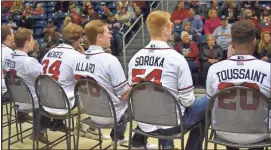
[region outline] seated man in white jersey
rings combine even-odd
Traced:
[[[79,47],[83,30],[79,25],[73,24],[68,24],[68,25],[64,27],[62,35],[64,43],[65,44],[61,44],[47,52],[44,57],[42,61],[43,69],[43,74],[51,76],[53,79],[59,82],[60,86],[62,86],[68,97],[70,101],[70,108],[72,109],[77,105],[74,105],[75,100],[74,97],[74,87],[76,82],[74,79],[73,68],[72,68],[74,64],[81,54],[77,51],[75,50],[80,48]],[[51,128],[52,131],[61,130],[61,128],[65,128],[65,126],[63,122],[63,120],[54,119],[52,123]],[[55,109],[44,107],[44,109],[50,113],[62,115],[68,113],[68,110],[63,110]],[[55,69],[50,69],[53,68]]]
[[[271,98],[271,67],[270,63],[259,60],[252,56],[256,45],[256,30],[253,24],[249,21],[240,21],[233,24],[231,28],[232,42],[235,54],[226,60],[219,62],[216,64],[212,65],[209,69],[207,77],[207,93],[210,98],[218,92],[218,91],[224,89],[221,87],[228,87],[236,85],[250,85],[258,90],[268,98]],[[269,134],[248,134],[232,133],[217,131],[216,133],[222,138],[230,142],[241,144],[250,144],[260,142],[267,138],[269,138]],[[237,148],[233,148],[227,147],[227,149],[239,149]],[[225,110],[227,108],[223,106]],[[257,148],[260,149],[264,148]]]
[[[13,53],[14,43],[14,36],[13,31],[11,27],[12,26],[4,25],[2,26],[1,27],[1,34],[2,52],[2,56],[1,60],[2,64],[4,64],[4,60],[5,58]],[[4,103],[10,100],[9,93],[8,95],[7,91],[3,74],[3,70],[1,70],[2,74],[2,81],[1,85],[2,89],[1,91],[2,103]]]
[[[200,122],[203,123],[204,121],[205,109],[209,100],[206,96],[200,97],[196,99],[194,95],[192,78],[188,64],[184,57],[175,50],[171,48],[166,42],[172,37],[173,24],[170,20],[170,15],[168,12],[158,11],[153,11],[147,18],[147,26],[151,39],[150,43],[144,48],[135,54],[129,63],[129,84],[132,85],[138,84],[141,80],[153,82],[169,89],[178,99],[181,105],[184,123],[184,128],[188,129]],[[166,135],[171,135],[174,133],[179,132],[180,127],[160,126],[138,123],[139,128],[145,132],[157,132]],[[204,128],[194,128],[190,133],[188,141],[186,145],[186,149],[191,150],[199,150],[202,144],[204,137],[200,137],[200,129],[204,134]],[[132,141],[132,147],[140,147],[146,144],[146,137],[137,134],[134,134]],[[160,140],[163,149],[171,149],[175,147],[172,139],[168,139],[166,140]]]
[[[23,79],[27,86],[28,86],[33,97],[35,108],[37,112],[38,106],[38,101],[37,96],[35,90],[34,84],[36,77],[40,75],[42,71],[42,67],[40,63],[34,58],[28,56],[27,53],[32,50],[34,45],[33,38],[33,33],[31,30],[23,28],[19,28],[16,32],[14,37],[15,41],[16,48],[12,54],[6,57],[3,64],[3,72],[5,73],[10,71]],[[48,122],[49,118],[42,116],[39,121],[41,122],[40,138],[39,140],[44,143],[48,142],[45,137],[44,130],[46,126],[45,126]],[[17,116],[17,121],[22,122],[26,120],[30,120],[31,118],[29,115],[18,111]],[[27,104],[17,103],[18,106],[19,104],[19,109],[23,110],[27,110],[32,109],[32,104]],[[36,119],[38,122],[37,117],[33,119]],[[36,128],[36,126],[33,127]],[[36,137],[31,137],[34,138]]]
[[[123,70],[121,65],[117,58],[111,54],[105,53],[104,48],[110,47],[110,43],[111,35],[108,28],[108,25],[100,20],[93,20],[86,25],[84,29],[85,30],[85,34],[90,45],[90,46],[83,56],[79,59],[74,67],[74,73],[76,81],[82,77],[88,77],[92,78],[102,86],[108,91],[113,102],[115,106],[116,114],[118,122],[123,120],[126,116],[127,102],[128,93],[130,89]],[[118,143],[121,144],[126,141],[124,135],[126,125],[117,126],[117,135]],[[110,118],[106,118],[94,116],[90,116],[93,122],[100,124],[112,124],[113,120]],[[114,131],[112,130],[110,135],[113,140],[114,134],[113,136]],[[89,106],[82,106],[85,107],[91,107]]]

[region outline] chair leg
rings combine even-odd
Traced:
[[[69,150],[71,149],[71,130],[70,132],[71,126],[71,118],[69,118],[68,121],[68,131],[67,129],[68,135],[69,144],[68,147],[69,145]]]
[[[214,144],[214,150],[217,150],[217,144]]]
[[[117,140],[118,142],[117,135],[117,125],[115,125],[114,128],[114,138],[113,136],[114,140],[114,145],[113,149],[116,150],[117,148]]]
[[[77,148],[75,149],[79,149],[79,139],[80,125],[80,116],[77,121],[77,127],[76,125],[77,129],[76,128],[77,132],[77,140],[76,144]]]
[[[17,120],[15,121],[16,129],[17,139],[19,142],[20,137],[19,139],[19,130]],[[16,120],[17,118],[17,113],[15,109],[14,108],[14,114]],[[9,111],[12,112],[12,109]],[[12,105],[11,103],[10,105]]]
[[[10,150],[10,143],[11,129],[11,122],[8,122],[8,131],[9,129],[8,134],[8,150]],[[12,108],[11,110],[12,106],[10,103],[10,112],[8,116],[10,119],[8,120],[11,120],[12,114]],[[17,126],[17,123],[16,124]]]
[[[159,138],[158,141],[158,149],[161,150],[161,143]]]
[[[132,125],[132,121],[130,121],[130,126],[129,133],[129,137],[128,150],[131,150],[132,148],[132,143],[131,145],[132,139],[132,132],[133,128]]]
[[[66,140],[67,150],[69,150],[69,145],[68,136],[68,132],[67,130],[65,134],[66,136]],[[67,126],[66,119],[64,122],[65,126]]]
[[[22,144],[23,142],[22,129],[22,123],[19,123],[20,130],[19,128],[20,132],[20,136],[21,140],[20,138]]]
[[[49,141],[48,138],[48,133],[46,128],[45,131],[46,140]],[[49,143],[48,142],[46,143],[47,149],[49,149]]]
[[[75,136],[74,134],[72,135],[73,137],[74,149],[76,150],[77,148]],[[72,116],[72,131],[70,132],[74,131],[74,126],[75,128],[74,123],[74,118]]]
[[[184,136],[183,134],[181,141],[181,149],[184,150],[185,150],[184,147]]]
[[[99,144],[100,150],[102,150],[102,144],[101,133],[101,129],[100,128],[98,129],[99,135]],[[114,142],[114,144],[115,144],[115,143]]]
[[[36,116],[37,114],[37,122],[36,125],[37,123],[36,131],[34,131],[35,133],[40,131],[40,115],[37,111]],[[40,134],[36,134],[35,137],[33,137],[36,141],[36,145],[38,150],[39,148],[39,140],[40,136],[39,138]],[[47,132],[47,131],[46,130],[46,132]]]

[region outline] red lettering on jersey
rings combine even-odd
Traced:
[[[146,76],[145,79],[143,79],[140,77],[137,76],[140,75],[144,75],[146,70],[147,69],[133,69],[132,72],[132,82],[135,84],[139,83],[143,81],[151,81],[153,78],[154,80],[153,82],[158,85],[162,85],[161,80],[162,70],[159,69],[155,69]]]
[[[95,97],[99,97],[100,95],[100,87],[99,87],[95,85],[88,84],[90,96],[91,95]],[[74,78],[75,80],[84,79],[90,79],[97,83],[97,81],[93,78],[88,76],[84,76],[76,74],[75,74]],[[85,84],[84,82],[81,86],[81,92],[85,94],[88,94],[87,87],[86,88],[87,81]],[[85,86],[85,87],[82,86],[86,85]]]
[[[234,99],[237,95],[237,90],[235,89],[233,89],[228,92],[230,93],[223,93],[219,96],[218,97],[218,107],[223,109],[232,110],[236,110],[236,102],[232,102],[226,103],[225,101],[226,99],[230,100]],[[259,96],[253,94],[252,99],[252,104],[248,104],[247,101],[247,90],[242,90],[244,89],[240,90],[240,107],[244,110],[256,110],[259,106]],[[218,89],[218,90],[222,90],[229,87],[233,87],[234,85],[233,83],[223,82],[219,84]],[[246,83],[246,82],[241,85],[242,86],[244,86],[252,88],[258,90],[260,89],[258,85],[253,83]]]
[[[48,73],[53,75],[50,76],[57,81],[58,81],[59,76],[60,72],[59,70],[60,68],[61,62],[60,60],[56,60],[49,68]],[[46,74],[48,66],[49,63],[49,59],[45,59],[42,63],[43,66],[44,64],[43,69],[43,74]]]

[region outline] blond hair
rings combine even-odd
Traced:
[[[261,34],[261,38],[258,49],[258,53],[261,53],[262,49],[266,49],[268,52],[269,53],[271,54],[271,44],[270,43],[266,43],[264,40],[264,35],[267,34],[271,34],[267,31],[266,31]]]
[[[189,33],[185,31],[182,31],[181,34],[181,38],[182,40],[185,35],[189,35]]]
[[[215,39],[215,38],[213,34],[208,34],[206,37],[206,42],[211,38]]]
[[[96,43],[96,39],[98,35],[98,34],[102,34],[104,33],[104,29],[103,27],[107,24],[100,20],[93,20],[91,21],[87,24],[86,24],[85,28],[84,28],[87,40],[88,40],[89,44],[94,45]]]
[[[26,42],[26,41],[30,41],[33,34],[33,31],[29,29],[23,28],[19,28],[16,32],[14,36],[14,37],[16,48],[23,48]]]
[[[210,18],[211,13],[215,12],[217,15],[217,11],[214,9],[210,9],[208,13],[208,17]]]
[[[170,26],[170,16],[171,16],[168,12],[162,11],[154,11],[150,13],[147,18],[147,26],[149,33],[151,36],[152,37],[157,37],[161,36],[163,28],[167,26]]]
[[[64,27],[71,22],[72,22],[72,21],[71,17],[67,16],[64,20]]]
[[[71,42],[76,41],[81,37],[84,31],[83,31],[82,27],[76,24],[69,24],[64,27],[62,35],[63,35],[63,40],[67,42]]]

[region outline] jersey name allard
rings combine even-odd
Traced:
[[[86,71],[92,73],[94,73],[95,69],[95,64],[90,63],[86,63],[78,62],[76,65],[76,71]]]

